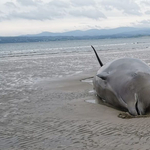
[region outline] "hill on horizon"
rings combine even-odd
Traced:
[[[34,37],[51,36],[73,36],[77,37],[86,36],[110,36],[114,35],[118,36],[123,35],[129,36],[144,35],[150,35],[150,28],[142,28],[126,27],[118,27],[120,28],[106,29],[92,29],[84,31],[80,30],[76,30],[67,32],[58,33],[48,32],[44,32],[37,34],[33,34],[23,35],[27,37],[29,36],[30,37]]]
[[[80,40],[97,39],[101,39],[112,38],[110,39],[117,38],[126,38],[137,37],[146,36],[150,36],[150,28],[143,28],[125,27],[119,27],[121,28],[109,29],[92,29],[84,31],[78,30],[66,32],[61,33],[43,32],[39,34],[34,34],[18,36],[10,37],[0,37],[0,43],[19,43],[36,42],[41,42],[56,41],[75,40]]]

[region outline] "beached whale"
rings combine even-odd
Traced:
[[[135,116],[140,115],[144,115],[146,112],[150,107],[150,68],[147,64],[142,61],[138,59],[130,58],[123,58],[117,59],[108,63],[104,65],[103,64],[99,58],[94,48],[95,47],[92,47],[96,55],[98,60],[101,67],[98,71],[96,75],[93,80],[93,85],[95,90],[97,94],[102,100],[111,105],[120,108],[127,110],[130,114]]]

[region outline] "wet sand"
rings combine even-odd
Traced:
[[[45,149],[58,149],[63,150],[86,149],[96,149],[94,150],[103,149],[119,149],[117,150],[126,149],[149,149],[150,118],[140,118],[124,119],[118,118],[118,114],[122,112],[115,109],[104,105],[98,104],[87,103],[86,100],[91,100],[96,99],[94,93],[89,93],[93,86],[88,83],[83,83],[79,81],[85,77],[93,75],[92,70],[84,74],[61,80],[48,83],[51,92],[51,100],[53,101],[52,106],[49,106],[50,110],[47,115],[49,115],[45,119],[48,124],[48,127],[50,127],[50,132],[46,131],[50,136],[52,138],[48,138],[50,144],[49,147],[45,147]],[[57,96],[54,94],[57,89]],[[45,123],[43,123],[43,128],[45,128]],[[43,95],[47,95],[46,93]]]
[[[94,76],[98,68],[96,60],[92,65],[97,67],[90,68],[91,60],[88,58],[94,59],[94,54],[91,58],[90,54],[85,60],[87,64],[83,64],[83,68],[79,68],[82,70],[87,65],[89,68],[80,73],[69,76],[66,75],[60,78],[56,77],[47,77],[52,73],[46,71],[49,66],[48,61],[51,57],[43,57],[39,59],[31,57],[32,58],[24,58],[22,67],[18,69],[16,64],[19,66],[19,61],[12,58],[8,61],[0,60],[3,65],[3,71],[1,68],[1,75],[8,69],[8,65],[6,69],[4,64],[8,63],[10,66],[12,74],[6,77],[7,80],[11,79],[11,75],[16,73],[18,76],[17,80],[26,81],[32,81],[31,84],[23,84],[15,85],[11,84],[12,89],[8,88],[1,92],[0,113],[0,149],[11,150],[76,150],[74,149],[81,150],[121,150],[140,149],[144,150],[149,149],[150,135],[150,117],[142,118],[122,119],[117,116],[121,111],[115,109],[101,104],[88,103],[86,100],[91,100],[96,99],[95,95],[92,91],[92,84],[85,82],[81,82],[81,80]],[[147,49],[144,53],[143,51],[121,53],[120,51],[108,52],[99,52],[104,62],[123,56],[137,57],[148,63],[150,62],[150,53]],[[61,75],[60,70],[55,67],[51,70]],[[32,59],[31,68],[26,66]],[[85,55],[78,60],[84,61]],[[37,77],[36,75],[37,70],[41,74]],[[20,78],[19,74],[23,74],[23,79]],[[33,66],[35,65],[33,72],[30,70]],[[41,67],[40,69],[39,63],[41,61]],[[70,71],[74,71],[74,68],[70,69]],[[81,66],[80,62],[77,66]],[[4,82],[4,87],[7,87]],[[54,61],[58,60],[56,57]],[[42,68],[43,65],[46,68]],[[78,68],[76,71],[80,71]],[[44,70],[46,72],[40,72]],[[71,60],[70,55],[69,59]],[[12,62],[16,63],[15,65]]]

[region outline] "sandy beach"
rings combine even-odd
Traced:
[[[91,82],[81,82],[81,80],[89,78],[95,75],[99,67],[99,65],[92,51],[87,54],[81,54],[60,56],[58,55],[54,57],[48,55],[46,56],[16,57],[8,58],[7,60],[4,58],[0,60],[1,66],[0,74],[1,72],[0,103],[0,149],[11,150],[134,150],[149,150],[150,134],[150,117],[142,118],[122,119],[117,116],[121,111],[115,109],[101,104],[89,103],[86,101],[91,101],[96,99]],[[117,58],[126,57],[131,57],[138,58],[150,64],[150,51],[147,49],[143,50],[114,51],[106,51],[98,52],[101,58],[104,63]]]

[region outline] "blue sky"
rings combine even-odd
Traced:
[[[62,32],[74,30],[86,30],[94,28],[98,29],[109,28],[113,28],[125,26],[140,27],[150,27],[150,0],[0,0],[0,36],[10,36],[28,34],[34,34],[39,33],[44,31],[55,32]]]

